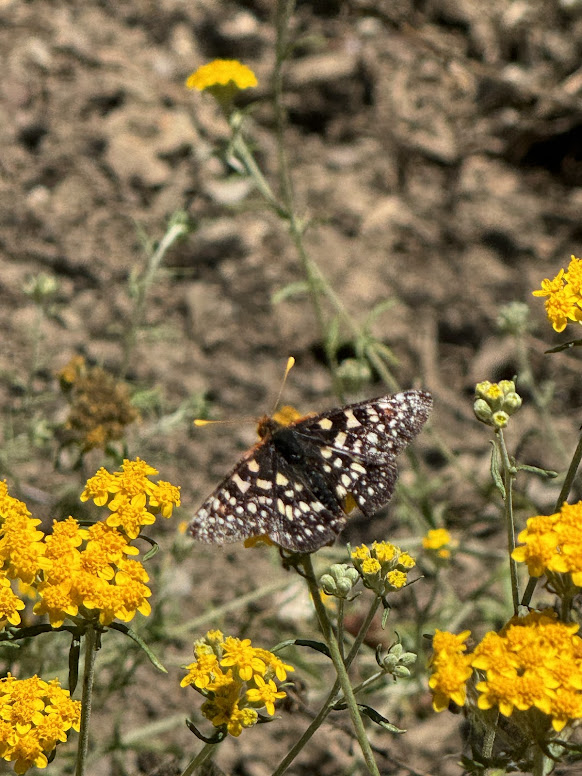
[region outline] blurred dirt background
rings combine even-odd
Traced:
[[[275,52],[272,1],[138,0],[79,2],[3,0],[0,4],[0,250],[0,361],[4,475],[35,514],[53,518],[72,479],[66,456],[57,472],[54,428],[67,417],[56,374],[75,354],[118,374],[123,360],[120,343],[131,312],[128,280],[146,265],[143,237],[159,241],[173,212],[186,211],[196,230],[170,252],[147,302],[146,328],[140,335],[126,376],[132,392],[141,397],[141,419],[129,436],[129,453],[144,458],[181,489],[184,520],[255,438],[252,423],[194,431],[190,419],[204,408],[215,417],[256,417],[271,410],[289,353],[298,360],[285,388],[284,400],[307,412],[335,405],[320,333],[308,299],[295,297],[273,306],[272,295],[303,276],[282,222],[266,211],[252,187],[214,153],[229,134],[212,98],[185,90],[184,78],[201,64],[218,57],[239,59],[253,68],[259,79],[247,125],[263,171],[276,187],[277,158],[270,81]],[[564,470],[581,420],[582,388],[576,351],[547,357],[543,350],[571,337],[554,335],[532,290],[582,252],[582,2],[578,0],[354,0],[299,2],[291,24],[298,42],[286,69],[287,143],[299,210],[313,219],[306,244],[357,321],[385,298],[395,302],[374,324],[374,333],[400,360],[393,372],[402,387],[425,387],[436,397],[432,425],[414,447],[431,487],[432,504],[463,543],[503,549],[498,507],[489,498],[487,430],[473,419],[471,401],[475,382],[521,376],[529,358],[532,382],[553,397],[551,426],[546,436],[526,380],[521,389],[525,402],[509,443],[527,463]],[[157,635],[172,676],[160,680],[147,665],[135,669],[140,681],[103,701],[105,711],[96,711],[93,774],[175,774],[200,744],[181,725],[185,714],[196,716],[198,698],[179,689],[179,665],[190,661],[190,641],[212,626],[273,646],[281,633],[311,633],[308,602],[297,598],[293,580],[268,552],[192,547],[182,538],[182,562],[158,560],[160,619],[171,635]],[[384,774],[458,774],[461,717],[432,714],[428,692],[401,691],[378,708],[408,734],[373,733]],[[307,723],[298,701],[280,721],[249,732],[223,746],[217,761],[227,774],[267,775]],[[353,748],[345,734],[328,724],[291,768],[292,775],[350,773]],[[168,730],[116,757],[98,753],[115,725],[129,739],[146,723],[173,718]],[[367,526],[357,519],[346,535],[353,540],[411,535],[395,527],[402,506],[397,503]],[[531,327],[519,343],[499,330],[499,308],[512,301],[530,308]],[[481,560],[459,554],[453,577],[465,602],[484,580]],[[58,281],[58,292],[42,321],[27,289],[41,272]],[[543,510],[556,499],[557,487],[528,479],[528,498]],[[324,690],[307,673],[301,702],[315,709]],[[378,379],[349,397],[354,400],[386,392]],[[250,601],[218,614],[203,614],[248,593]],[[103,462],[95,451],[83,462],[85,478]],[[175,540],[173,527],[162,527],[160,542],[167,551]],[[479,617],[466,612],[455,627],[479,627]],[[279,592],[252,596],[269,581]],[[347,339],[340,357],[354,356]],[[405,459],[403,482],[413,481]]]

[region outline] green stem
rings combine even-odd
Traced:
[[[380,776],[359,710],[358,706],[344,662],[341,657],[341,653],[325,608],[321,599],[310,555],[304,555],[302,562],[305,576],[312,598],[322,633],[329,648],[331,656],[357,738],[369,773],[373,776]]]
[[[211,758],[218,744],[205,744],[201,751],[195,756],[182,773],[181,776],[191,776],[195,771],[199,767],[205,762]]]
[[[503,463],[503,472],[505,492],[504,507],[507,537],[512,595],[512,599],[514,614],[517,614],[519,603],[519,591],[516,561],[512,558],[512,554],[515,548],[515,522],[514,518],[512,493],[515,476],[515,468],[511,463],[506,446],[502,429],[496,429],[496,433]]]
[[[84,776],[88,751],[89,737],[89,725],[92,703],[97,645],[97,632],[94,625],[89,625],[85,633],[84,668],[79,739],[75,776]]]
[[[271,776],[280,776],[284,773],[322,724],[338,701],[337,695],[340,688],[340,681],[338,677],[320,710],[309,726],[280,763]],[[373,602],[345,661],[347,671],[357,654],[380,604],[380,598],[376,597]]]
[[[582,456],[582,435],[581,435],[571,460],[564,482],[556,503],[555,512],[559,511],[563,503],[567,500],[572,484],[577,472]]]
[[[154,252],[149,259],[145,274],[137,281],[136,299],[133,310],[131,324],[128,329],[124,344],[123,362],[120,376],[124,377],[127,372],[132,352],[137,340],[137,334],[143,322],[145,308],[148,293],[155,280],[157,273],[166,253],[173,244],[188,232],[188,227],[182,217],[169,226]]]

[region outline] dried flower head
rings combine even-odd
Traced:
[[[70,405],[69,415],[59,434],[63,445],[77,444],[83,452],[96,448],[104,448],[111,442],[122,438],[126,427],[138,418],[138,411],[131,405],[128,387],[100,367],[87,367],[83,357],[75,356],[59,373],[60,383]]]

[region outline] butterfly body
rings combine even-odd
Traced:
[[[348,512],[354,504],[368,517],[390,501],[397,475],[396,456],[423,427],[432,406],[432,398],[424,391],[407,391],[303,417],[284,425],[269,417],[262,418],[257,429],[261,440],[247,452],[195,515],[189,529],[196,540],[219,544],[264,535],[283,547],[296,552],[311,552],[333,541],[345,525]]]

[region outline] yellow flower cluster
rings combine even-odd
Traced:
[[[155,513],[159,512],[165,518],[171,517],[174,506],[180,506],[180,493],[179,488],[161,480],[154,484],[148,477],[157,474],[157,470],[138,458],[134,461],[124,460],[121,472],[110,473],[102,467],[93,478],[89,479],[81,496],[81,501],[93,500],[97,506],[107,506],[111,513],[106,519],[107,526],[119,528],[131,539],[135,539],[139,535],[141,527],[153,524],[155,520]]]
[[[437,712],[447,707],[449,699],[463,706],[466,698],[466,682],[475,668],[484,678],[475,685],[479,695],[476,705],[481,711],[497,707],[502,715],[509,717],[514,711],[525,712],[533,709],[546,714],[554,731],[560,732],[568,722],[582,718],[582,639],[577,635],[578,625],[558,622],[554,611],[548,610],[543,612],[530,612],[525,618],[514,617],[499,633],[488,632],[472,654],[463,654],[468,631],[457,636],[438,630],[433,641],[434,655],[432,661],[433,672],[429,684],[433,692],[433,706]]]
[[[456,540],[453,540],[448,530],[443,528],[429,530],[422,540],[422,548],[432,553],[440,560],[446,560],[450,558],[451,554],[451,550],[457,546]]]
[[[79,732],[81,703],[71,699],[68,691],[61,688],[57,679],[47,683],[36,676],[24,679],[17,679],[9,674],[0,680],[0,754],[5,761],[14,763],[14,769],[17,774],[22,774],[32,767],[45,768],[48,763],[48,757],[57,744],[67,740],[67,732],[71,727]]]
[[[25,604],[12,590],[10,579],[18,580],[26,586],[31,585],[36,579],[39,569],[44,563],[45,546],[43,542],[45,534],[37,528],[41,521],[33,518],[23,502],[9,495],[6,483],[2,481],[0,485],[0,629],[8,623],[15,626],[20,624],[21,619],[18,612],[25,608]]]
[[[533,291],[533,295],[539,297],[546,297],[545,306],[547,317],[556,332],[562,332],[569,321],[582,321],[582,260],[572,255],[567,272],[562,268],[558,274],[552,280],[545,278],[541,284],[541,289]]]
[[[37,588],[40,600],[34,605],[34,613],[38,615],[47,614],[52,627],[60,627],[66,618],[72,619],[79,617],[89,620],[98,618],[101,625],[108,625],[116,618],[126,622],[132,620],[137,611],[147,616],[152,611],[147,599],[152,593],[145,584],[149,578],[142,564],[126,556],[138,554],[138,549],[129,544],[126,535],[104,523],[96,523],[88,529],[81,528],[74,518],[70,517],[65,521],[54,521],[52,534],[46,537],[46,559],[48,566],[41,571]]]
[[[416,565],[414,559],[406,552],[401,551],[400,548],[388,542],[374,542],[371,548],[364,544],[354,549],[350,554],[354,565],[361,577],[365,586],[372,590],[378,595],[383,596],[390,592],[400,589],[406,585],[408,572]]]
[[[518,536],[518,540],[525,543],[513,550],[512,557],[516,561],[526,563],[531,576],[538,577],[544,574],[570,574],[572,583],[578,587],[582,587],[582,534],[580,530],[582,523],[582,501],[572,505],[564,502],[560,512],[547,516],[535,516],[527,520],[527,527]]]
[[[154,523],[156,513],[170,518],[174,506],[180,503],[179,489],[165,481],[154,482],[148,478],[158,473],[143,460],[125,460],[120,471],[111,473],[102,468],[88,481],[80,500],[93,499],[98,506],[107,506],[109,513],[105,521],[83,529],[74,517],[61,521],[54,521],[52,534],[46,536],[37,527],[40,521],[33,519],[23,503],[10,496],[5,483],[0,484],[0,625],[18,625],[24,604],[12,591],[9,579],[17,579],[37,593],[40,598],[33,609],[36,615],[47,614],[53,627],[60,627],[66,618],[98,619],[101,625],[108,625],[116,618],[128,623],[138,611],[145,615],[150,613],[148,577],[142,563],[127,556],[138,555],[140,551],[129,542],[138,537],[141,527]]]
[[[275,714],[275,701],[286,697],[286,693],[278,689],[274,679],[285,681],[288,672],[293,671],[293,667],[284,663],[274,654],[264,649],[252,646],[250,639],[241,640],[233,637],[226,637],[218,630],[207,632],[206,637],[196,642],[194,646],[196,661],[187,666],[188,673],[181,682],[182,687],[191,685],[207,699],[201,709],[203,714],[215,727],[224,729],[232,736],[238,737],[244,728],[252,727],[258,720],[258,710],[263,709],[270,715]]]
[[[257,80],[253,71],[247,66],[242,64],[236,60],[229,60],[217,59],[199,68],[189,76],[186,82],[187,88],[201,91],[218,86],[226,87],[231,84],[239,90],[257,86]]]

